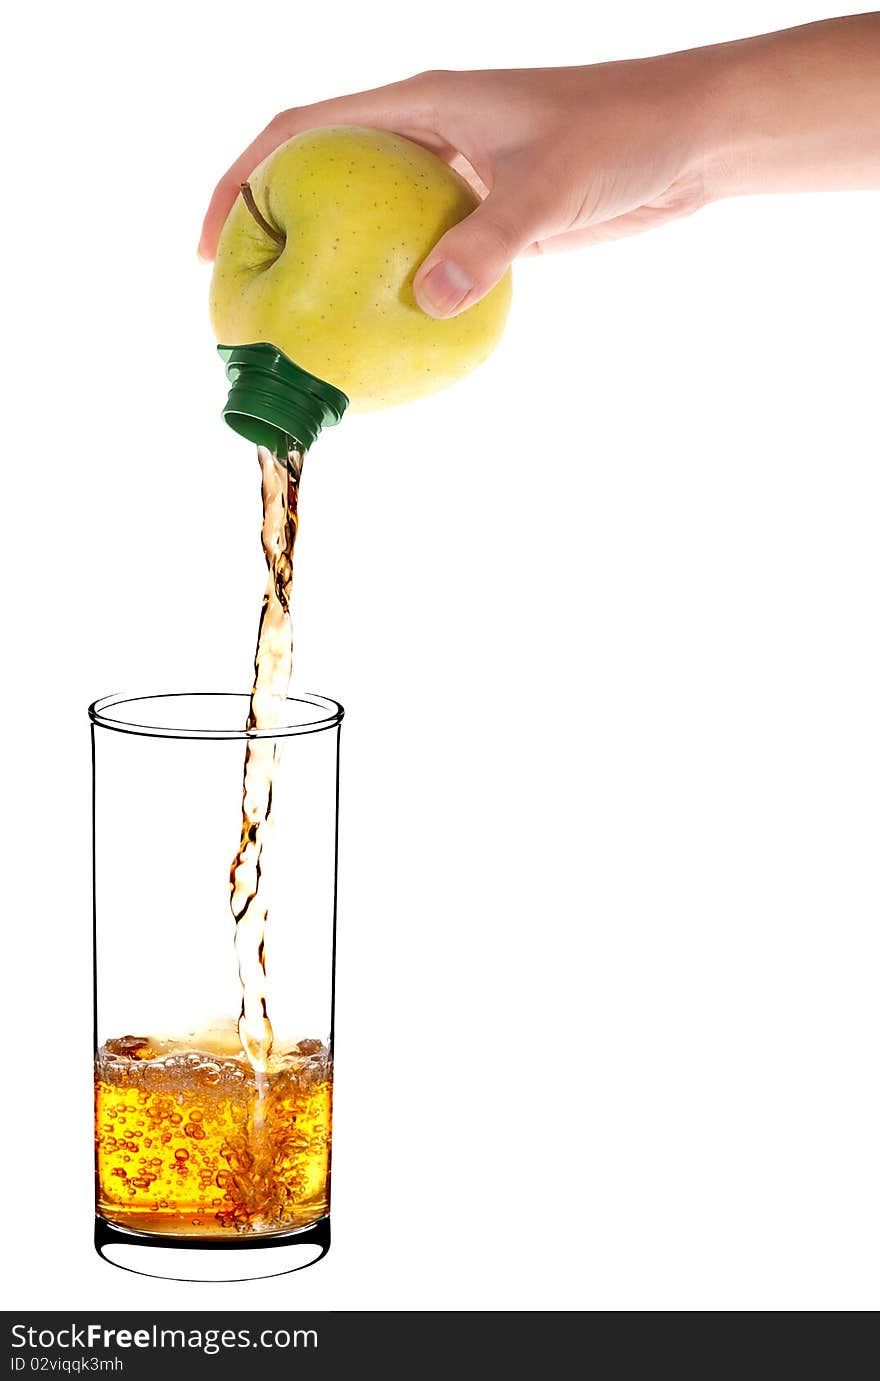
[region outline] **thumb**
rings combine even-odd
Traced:
[[[521,190],[517,187],[500,188],[496,186],[472,213],[445,233],[417,271],[413,284],[416,301],[423,311],[435,318],[453,317],[476,303],[496,285],[513,261],[536,237],[528,219]]]

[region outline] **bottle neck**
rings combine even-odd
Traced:
[[[337,425],[350,401],[344,393],[300,368],[282,352],[269,343],[254,343],[240,346],[217,346],[231,386],[222,414],[228,425],[247,440],[270,449],[282,460],[294,449],[304,456],[324,427]]]

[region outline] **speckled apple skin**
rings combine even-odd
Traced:
[[[317,129],[297,136],[274,151],[248,179],[259,209],[286,236],[283,250],[257,225],[239,196],[220,235],[211,287],[211,320],[220,344],[246,344],[263,341],[276,345],[297,364],[347,393],[355,410],[377,409],[401,403],[446,387],[478,366],[498,343],[510,307],[510,273],[480,302],[452,320],[433,320],[417,307],[411,287],[415,271],[443,233],[473,210],[477,199],[465,182],[434,155],[405,138],[390,133],[352,126]]]

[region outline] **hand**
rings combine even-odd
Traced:
[[[420,306],[432,316],[452,316],[475,302],[493,287],[516,256],[627,235],[697,209],[706,198],[685,83],[680,80],[681,56],[673,59],[625,62],[578,69],[428,73],[384,88],[284,112],[275,118],[219,181],[206,216],[199,250],[204,258],[213,258],[219,233],[244,179],[279,145],[301,131],[321,125],[357,124],[393,130],[423,145],[460,170],[485,198],[473,214],[445,234],[417,272],[413,288]]]
[[[211,260],[224,221],[244,180],[280,143],[313,126],[357,124],[393,130],[423,145],[458,169],[484,198],[474,212],[444,235],[415,274],[414,289],[419,306],[431,316],[450,317],[468,308],[491,289],[517,255],[588,244],[638,233],[692,212],[715,198],[754,192],[880,186],[880,15],[867,13],[740,41],[652,58],[573,68],[470,72],[431,72],[382,88],[286,111],[276,116],[219,181],[205,218],[199,253]]]

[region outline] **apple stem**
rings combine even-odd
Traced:
[[[256,222],[267,235],[281,247],[285,244],[284,236],[273,226],[266,219],[258,208],[250,184],[246,181],[240,184],[240,192],[244,203]]]

